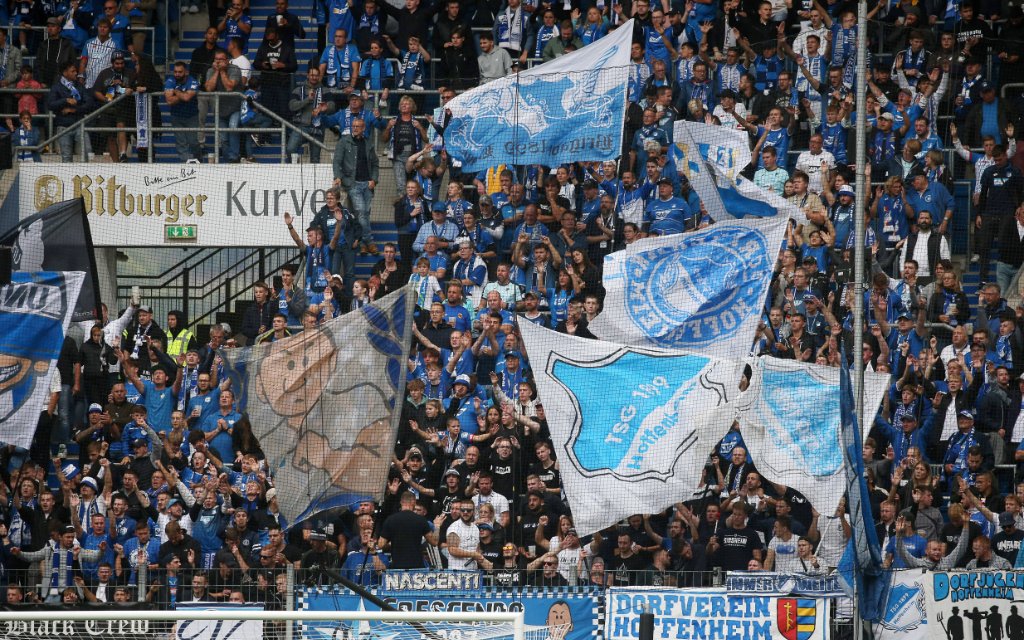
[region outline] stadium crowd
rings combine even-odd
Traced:
[[[746,171],[757,185],[783,195],[807,215],[789,230],[753,353],[839,366],[856,321],[870,326],[861,356],[869,369],[890,374],[893,382],[863,452],[887,566],[1012,566],[1024,539],[1024,486],[994,475],[996,465],[1024,461],[1024,341],[1020,295],[1010,288],[1024,259],[1024,190],[1014,136],[1021,128],[1022,15],[1019,4],[879,2],[870,12],[871,78],[855,77],[857,23],[850,3],[701,1],[675,4],[477,2],[317,3],[321,56],[298,67],[293,42],[307,34],[282,0],[255,48],[245,2],[233,0],[207,31],[204,44],[162,84],[174,126],[195,126],[211,107],[203,92],[230,91],[240,95],[221,116],[228,126],[260,122],[259,102],[317,140],[336,127],[335,184],[307,230],[284,221],[305,259],[282,270],[280,286],[258,282],[238,333],[217,324],[203,345],[179,311],[160,322],[138,298],[117,318],[105,316],[82,343],[66,339],[53,392],[30,452],[5,446],[0,493],[0,576],[7,601],[105,601],[142,596],[167,607],[188,600],[280,600],[283,566],[294,564],[303,582],[332,583],[331,570],[371,585],[387,570],[420,568],[481,569],[498,585],[703,585],[708,571],[762,568],[815,575],[835,569],[850,530],[845,507],[820,515],[800,493],[762,478],[736,427],[711,451],[700,491],[661,513],[639,515],[581,540],[563,496],[553,444],[516,326],[530,321],[566,334],[593,338],[587,325],[602,310],[602,258],[648,235],[689,232],[713,223],[670,153],[674,121],[685,119],[747,131],[756,160]],[[398,437],[384,501],[317,515],[294,527],[283,521],[263,452],[225,380],[218,349],[287,338],[407,284],[415,286],[419,313]],[[629,14],[637,19],[630,66],[628,129],[620,163],[493,167],[477,174],[460,172],[443,149],[444,104],[460,91],[508,74],[531,59],[550,59],[590,44],[624,22]],[[75,2],[70,14],[48,16],[34,67],[20,69],[22,81],[52,86],[46,105],[64,128],[118,92],[160,86],[134,42],[109,45],[111,20],[96,22],[97,36],[77,44],[63,31],[82,22]],[[398,241],[378,247],[370,231],[370,209],[381,177],[373,128],[386,143],[399,193],[393,204]],[[857,212],[851,163],[853,86],[868,83],[868,208]],[[951,253],[955,219],[969,200],[982,285],[977,299],[967,298]],[[871,284],[864,318],[852,317],[852,231],[858,214],[869,222]],[[223,161],[238,161],[261,139],[227,133]],[[181,161],[201,157],[199,135],[175,133]],[[355,256],[381,253],[368,279],[355,279]],[[128,138],[117,133],[107,147],[112,159],[127,159]],[[438,85],[436,109],[421,95],[388,93]],[[974,191],[956,200],[953,178],[972,178]],[[308,141],[296,132],[284,143],[296,154]],[[24,42],[4,44],[2,55],[12,63]],[[132,114],[115,111],[113,121],[129,130]],[[61,153],[69,161],[75,142],[70,128]],[[2,64],[8,85],[20,68]]]

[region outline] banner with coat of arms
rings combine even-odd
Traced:
[[[747,595],[732,595],[724,588],[698,589],[612,588],[607,591],[605,640],[635,640],[639,638],[640,615],[648,608],[654,615],[654,639],[729,638],[746,638],[764,640],[829,640],[828,618],[830,599]]]

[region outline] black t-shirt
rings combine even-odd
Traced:
[[[992,547],[994,552],[1004,558],[1013,565],[1015,563],[1022,541],[1024,541],[1024,531],[1016,530],[1009,534],[1003,531],[995,534],[992,539]]]
[[[492,540],[488,543],[480,542],[480,552],[486,560],[495,565],[501,561],[502,555],[502,543],[494,539],[492,534]]]
[[[812,510],[812,506],[809,500],[798,491],[788,487],[782,498],[791,505],[791,517],[803,525],[805,529],[809,530],[813,517]]]
[[[529,471],[530,475],[536,474],[544,484],[547,489],[561,489],[560,471],[553,465],[549,468],[545,468],[539,462],[530,466]]]
[[[391,543],[391,569],[414,569],[423,568],[423,560],[421,538],[431,531],[431,523],[425,518],[411,511],[400,511],[386,518],[380,535]]]
[[[946,543],[945,555],[949,555],[956,547],[962,532],[962,524],[958,526],[948,522],[940,531],[939,536],[939,540]],[[968,543],[964,549],[960,559],[955,566],[961,568],[965,567],[970,560],[974,559],[973,546],[974,539],[982,534],[980,525],[972,521],[969,526],[969,538]]]
[[[518,480],[520,473],[520,463],[516,454],[504,459],[497,456],[493,456],[490,461],[490,469],[493,476],[493,490],[511,500],[518,494],[520,488]]]
[[[526,572],[525,574],[526,563],[524,559],[520,557],[516,562],[516,568],[508,568],[500,567],[496,564],[491,573],[492,577],[493,586],[510,587],[522,586],[526,584]]]
[[[719,533],[717,537],[720,546],[715,553],[713,565],[719,566],[726,571],[746,570],[749,560],[753,558],[753,552],[763,548],[760,538],[753,529],[746,527],[742,529],[729,528]]]
[[[606,562],[606,573],[611,573],[614,578],[614,585],[619,586],[624,585],[637,584],[639,580],[639,572],[646,568],[648,563],[640,554],[635,553],[627,558],[623,558],[618,556],[613,556],[610,562]]]

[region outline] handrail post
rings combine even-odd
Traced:
[[[182,307],[183,313],[186,319],[190,317],[190,298],[189,300],[190,292],[190,276],[191,268],[187,267],[183,270],[182,277]]]
[[[85,121],[83,120],[78,124],[81,140],[81,161],[84,163],[88,163],[88,148],[86,136],[89,135],[85,129]],[[72,149],[74,144],[72,139]]]
[[[287,143],[286,145],[287,135],[286,126],[283,120],[280,123],[281,134],[280,155],[280,160],[283,165],[287,162]]]
[[[214,139],[214,163],[219,163],[220,153],[220,91],[214,94],[215,119],[214,126],[215,141]],[[200,123],[200,126],[204,126],[206,123]]]
[[[149,102],[148,108],[145,110],[147,118],[147,130],[149,134],[149,144],[147,150],[148,163],[152,164],[154,161],[154,148],[156,140],[156,135],[153,129],[153,121],[152,114],[156,106],[151,95],[147,93],[146,98]]]

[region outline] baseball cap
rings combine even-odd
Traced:
[[[82,488],[83,487],[87,486],[98,492],[98,485],[95,479],[91,477],[87,476],[82,479],[81,484]]]
[[[439,201],[434,203],[432,207],[432,211],[440,211],[444,212],[448,210],[445,203]]]
[[[598,183],[592,179],[588,179],[583,182],[583,189],[594,189],[598,188]]]
[[[484,529],[493,531],[494,529],[492,525],[489,523],[485,522],[477,525],[479,529]]]
[[[539,294],[534,290],[529,290],[531,291],[527,291],[524,295],[524,298],[528,297],[532,297],[538,299],[539,299]]]
[[[122,61],[125,59],[124,52],[120,50],[117,50],[111,54],[111,59],[112,61],[116,60],[120,60]]]
[[[479,200],[479,204],[482,205],[493,205],[493,201],[491,197],[489,196],[482,196]]]
[[[878,116],[879,119],[883,119],[891,121],[895,120],[893,114],[886,112]]]
[[[958,412],[958,418],[965,418],[969,419],[974,420],[974,414],[970,411],[965,409]]]
[[[268,502],[276,498],[277,494],[276,488],[271,488],[266,491],[266,499]]]
[[[1015,524],[1015,519],[1014,514],[1008,511],[1005,511],[999,514],[999,525],[1002,527],[1010,526]]]
[[[132,447],[137,448],[141,446],[148,446],[148,441],[142,438],[138,438],[132,441]]]
[[[444,472],[443,477],[453,476],[457,477],[461,477],[460,473],[457,469],[453,468],[449,468]]]
[[[461,384],[466,386],[467,388],[471,386],[471,384],[469,376],[465,374],[461,374],[457,376],[453,384]]]
[[[89,407],[87,412],[88,414],[97,413],[103,413],[103,407],[96,403],[92,403]]]
[[[854,196],[855,192],[853,188],[849,185],[842,185],[838,191],[838,195],[842,196],[843,195],[847,195]]]
[[[62,529],[62,533],[67,534],[67,533],[71,533],[73,534],[77,533],[75,527],[71,525],[67,525]]]
[[[503,355],[507,359],[511,357],[514,358],[518,359],[522,359],[520,352],[514,350],[510,350]]]
[[[51,17],[47,19],[46,24],[49,25],[61,26],[61,19],[57,17]]]
[[[658,180],[658,185],[665,184],[672,185],[673,183],[670,177],[663,177]]]
[[[326,536],[324,533],[316,531],[311,531],[308,537],[309,541],[326,541]]]
[[[73,463],[69,463],[65,464],[61,469],[65,478],[68,480],[75,478],[79,474],[80,470],[78,466]]]
[[[917,422],[917,419],[915,415],[910,413],[909,413],[902,415],[901,420],[901,421],[906,422]]]
[[[908,319],[912,319],[912,315],[907,311],[901,311],[897,316],[897,320],[905,318]]]
[[[143,312],[152,313],[152,307],[148,305],[141,305],[138,307],[138,311]]]
[[[982,81],[980,84],[979,89],[981,92],[990,91],[994,91],[995,87],[987,81]]]

